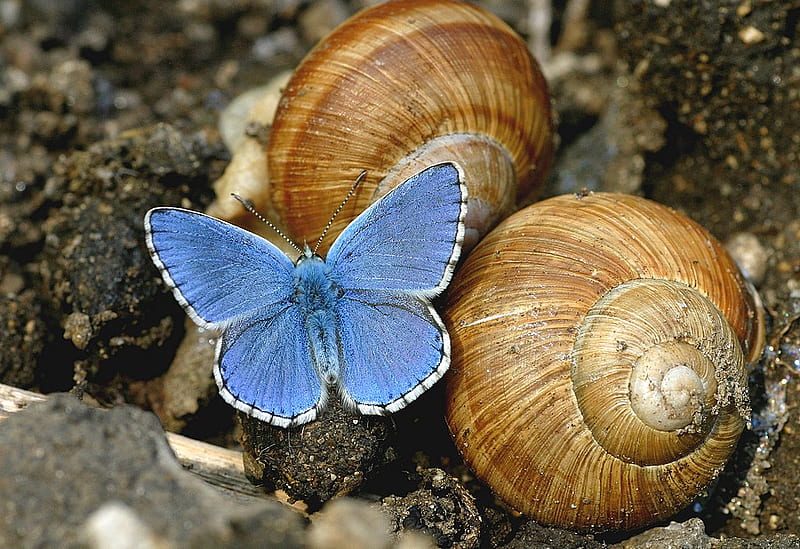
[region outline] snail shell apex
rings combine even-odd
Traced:
[[[454,161],[463,167],[470,196],[466,249],[515,208],[516,201],[539,186],[551,163],[553,144],[553,127],[546,82],[523,41],[501,20],[476,6],[455,1],[407,0],[384,3],[363,11],[342,24],[308,54],[288,83],[275,116],[268,149],[271,202],[291,235],[298,241],[316,239],[361,170],[368,172],[359,190],[330,230],[332,237],[370,203],[413,174],[439,161]]]
[[[584,197],[562,196],[536,203],[505,220],[474,249],[451,283],[444,315],[452,340],[452,363],[447,378],[447,423],[461,453],[474,472],[510,505],[542,523],[587,530],[629,529],[670,515],[693,500],[718,473],[732,453],[749,412],[745,363],[756,358],[763,344],[763,322],[757,300],[720,244],[699,225],[663,206],[636,197],[598,193]]]

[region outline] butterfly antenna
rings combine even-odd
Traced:
[[[334,212],[321,234],[312,252],[316,254],[316,253],[324,238],[331,227],[337,215],[341,212],[348,201],[353,195],[357,187],[367,174],[367,170],[363,170],[358,176],[342,202]]]
[[[239,195],[235,193],[230,194],[248,211],[255,216],[261,221],[270,227],[274,231],[284,240],[294,248],[302,255],[303,250],[296,244],[284,233],[276,226],[256,211],[253,205],[252,201],[244,199]]]

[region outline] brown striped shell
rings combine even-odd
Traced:
[[[475,248],[451,283],[444,317],[452,339],[452,364],[447,380],[447,421],[458,448],[470,466],[501,498],[531,518],[547,524],[587,530],[629,529],[669,516],[692,501],[724,467],[749,416],[746,363],[757,359],[763,344],[763,319],[758,301],[719,242],[699,225],[663,206],[632,196],[597,193],[583,197],[561,196],[535,204],[506,219]]]
[[[366,206],[400,182],[433,163],[455,160],[464,168],[470,199],[466,243],[467,248],[513,210],[517,200],[538,188],[552,160],[553,132],[549,99],[542,74],[520,37],[498,18],[471,4],[451,1],[405,0],[382,4],[366,10],[348,20],[312,50],[288,81],[276,113],[268,145],[268,185],[265,197],[248,196],[262,212],[276,211],[281,224],[297,242],[315,241],[362,169],[367,171],[366,179],[332,228],[333,237]]]

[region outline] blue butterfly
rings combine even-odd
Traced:
[[[176,208],[161,207],[150,210],[144,218],[147,245],[153,260],[177,300],[198,326],[222,332],[217,342],[214,375],[222,397],[236,409],[276,426],[287,427],[312,421],[322,412],[332,391],[337,392],[347,408],[366,414],[385,414],[402,409],[440,379],[450,364],[450,341],[445,327],[430,301],[447,287],[461,252],[468,195],[460,167],[448,162],[430,167],[406,180],[364,211],[338,236],[324,260],[307,246],[294,263],[272,243],[241,228],[197,212]]]

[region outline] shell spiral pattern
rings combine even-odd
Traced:
[[[267,151],[271,202],[291,235],[298,241],[314,241],[358,174],[364,169],[368,173],[358,193],[332,227],[332,237],[370,203],[413,174],[437,162],[454,161],[463,167],[470,198],[465,244],[467,248],[513,210],[517,200],[539,186],[552,160],[553,132],[549,98],[544,78],[520,37],[500,19],[469,3],[434,0],[403,0],[384,3],[356,14],[315,47],[298,67],[286,87],[275,116]]]
[[[472,469],[504,500],[532,518],[547,524],[596,531],[632,528],[669,516],[692,501],[724,467],[749,416],[746,363],[757,358],[763,344],[763,320],[758,299],[719,242],[699,225],[663,206],[636,197],[598,193],[582,197],[561,196],[535,204],[506,219],[477,246],[453,280],[444,314],[453,342],[453,360],[447,383],[447,421],[458,448]]]

